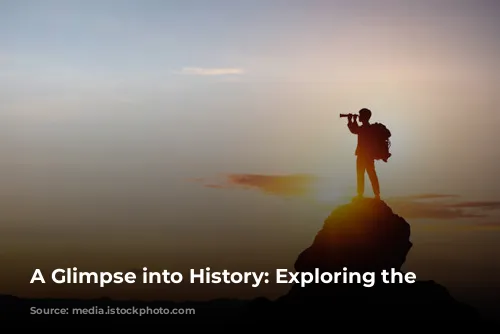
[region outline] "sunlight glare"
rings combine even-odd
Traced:
[[[317,182],[314,186],[312,190],[312,196],[319,202],[325,203],[329,203],[336,202],[342,199],[344,195],[340,189],[333,184]]]

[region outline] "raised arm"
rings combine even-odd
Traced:
[[[354,121],[350,116],[348,119],[348,123],[347,125],[351,133],[356,134],[358,134],[359,130],[359,126],[357,122],[357,118],[355,116]]]

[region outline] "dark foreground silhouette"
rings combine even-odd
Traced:
[[[357,157],[356,162],[357,186],[357,195],[360,199],[364,196],[365,186],[365,172],[367,173],[370,180],[375,198],[380,199],[380,188],[379,181],[375,167],[375,161],[380,160],[387,162],[392,155],[389,151],[391,144],[390,139],[391,133],[383,124],[377,123],[370,124],[370,120],[372,113],[368,108],[363,108],[359,111],[359,115],[353,114],[340,114],[340,117],[348,117],[348,123],[347,125],[350,132],[358,136],[358,143],[355,152]],[[361,125],[357,123],[358,115]]]
[[[475,309],[454,299],[444,287],[432,281],[417,281],[412,284],[384,284],[381,279],[382,269],[400,271],[412,246],[410,239],[410,226],[403,218],[397,215],[381,200],[364,198],[356,200],[350,204],[339,207],[332,212],[317,235],[312,245],[300,254],[294,266],[297,272],[310,272],[318,268],[322,272],[341,272],[344,267],[360,273],[375,272],[378,279],[373,287],[364,287],[360,284],[311,284],[304,287],[295,284],[288,293],[274,302],[262,301],[255,308],[255,313],[263,317],[270,315],[275,319],[311,317],[317,319],[316,325],[321,322],[325,325],[331,321],[352,323],[354,321],[386,322],[390,319],[397,319],[398,322],[435,324],[440,323],[448,326],[479,325],[485,322]]]
[[[76,321],[111,321],[121,324],[130,321],[160,322],[166,324],[182,324],[184,329],[228,329],[236,332],[242,328],[231,325],[257,326],[256,329],[264,329],[266,325],[275,324],[282,329],[305,325],[305,329],[353,327],[360,324],[390,328],[394,327],[422,325],[430,326],[443,325],[448,328],[453,327],[492,325],[494,323],[482,319],[476,310],[454,299],[444,287],[432,281],[418,281],[412,284],[385,284],[380,280],[372,287],[364,287],[359,284],[310,284],[303,287],[294,284],[287,294],[274,301],[262,298],[250,301],[228,300],[216,300],[209,302],[176,303],[172,302],[135,302],[102,300],[32,300],[6,296],[0,297],[0,312],[4,315],[29,315],[31,307],[66,307],[70,308],[97,307],[102,309],[134,307],[195,308],[196,315],[154,316],[86,316],[72,317]],[[380,273],[383,269],[400,271],[412,244],[410,240],[410,226],[404,219],[396,215],[383,201],[372,199],[360,199],[349,204],[341,206],[334,210],[326,220],[311,246],[300,254],[295,264],[296,271],[314,271],[317,267],[320,272],[340,272],[345,266],[350,271]],[[30,315],[30,323],[44,320],[52,322],[63,318],[36,316]]]

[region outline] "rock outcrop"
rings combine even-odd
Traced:
[[[371,199],[360,199],[350,204],[341,206],[334,210],[326,220],[311,246],[300,254],[295,264],[295,270],[300,272],[313,270],[318,267],[323,271],[341,271],[346,266],[349,271],[368,272],[379,272],[384,269],[389,270],[393,268],[400,270],[412,245],[410,238],[410,226],[403,218],[395,214],[383,201]]]
[[[370,318],[382,319],[388,317],[394,317],[401,321],[416,321],[420,323],[471,324],[480,323],[479,315],[474,309],[455,300],[444,287],[432,281],[417,281],[413,283],[383,283],[381,274],[382,270],[400,272],[412,245],[410,238],[410,226],[403,218],[393,213],[390,207],[380,200],[370,199],[360,199],[335,209],[325,221],[323,227],[316,236],[312,245],[301,253],[295,263],[295,271],[300,272],[343,272],[372,273],[376,280],[372,286],[368,287],[354,283],[313,283],[302,286],[295,284],[287,294],[273,302],[260,300],[252,306],[253,315],[269,316],[270,319],[279,319],[311,316],[328,324],[332,321],[353,320],[365,321]]]
[[[383,201],[365,198],[357,200],[350,204],[340,206],[332,212],[315,238],[312,245],[301,253],[295,263],[295,271],[300,272],[313,272],[317,270],[321,273],[327,272],[331,273],[342,272],[373,273],[376,280],[376,287],[367,288],[359,284],[311,284],[304,287],[294,286],[287,296],[297,298],[302,295],[310,296],[317,294],[323,297],[333,294],[337,297],[342,294],[351,295],[359,291],[362,296],[381,288],[381,272],[394,270],[400,272],[408,253],[412,246],[410,239],[410,225],[401,217],[393,213],[390,207],[386,205]]]

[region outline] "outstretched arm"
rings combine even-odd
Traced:
[[[347,125],[351,133],[356,134],[358,134],[359,130],[359,126],[357,122],[357,118],[354,118],[354,121],[353,119],[349,117],[348,119],[348,123]]]

